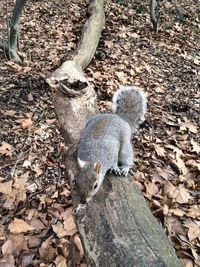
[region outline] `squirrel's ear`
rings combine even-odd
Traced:
[[[99,174],[101,171],[102,165],[100,161],[96,161],[98,162],[95,162],[94,166],[94,170]]]
[[[87,164],[87,161],[83,161],[79,158],[77,158],[79,167],[82,168]]]

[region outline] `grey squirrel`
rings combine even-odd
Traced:
[[[141,122],[143,121],[146,110],[146,100],[142,91],[135,87],[128,86],[126,87],[122,87],[113,95],[112,104],[112,109],[113,113],[98,114],[89,119],[87,122],[78,147],[78,162],[80,169],[79,173],[76,179],[76,185],[80,195],[82,203],[88,203],[98,191],[108,170],[114,171],[117,174],[127,176],[130,168],[133,163],[134,157],[131,141],[132,134]]]

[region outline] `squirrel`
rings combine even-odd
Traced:
[[[121,86],[118,91],[115,92],[112,99],[112,109],[113,113],[104,113],[98,114],[89,119],[87,122],[78,146],[77,153],[77,159],[80,170],[76,179],[76,184],[78,191],[80,194],[81,203],[88,203],[98,191],[103,182],[107,171],[109,170],[114,172],[119,175],[127,176],[130,168],[133,164],[134,156],[131,140],[132,134],[139,125],[143,122],[146,109],[146,99],[143,92],[137,88],[132,86],[127,86],[125,87]]]

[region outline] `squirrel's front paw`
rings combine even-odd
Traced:
[[[121,171],[119,167],[114,167],[116,168],[111,168],[110,171],[112,174],[113,172],[117,175],[121,175]]]
[[[127,166],[122,166],[120,167],[121,171],[120,169],[121,173],[121,175],[126,176],[128,175],[129,171],[129,167]]]

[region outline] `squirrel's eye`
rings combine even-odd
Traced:
[[[93,189],[96,189],[98,185],[98,183],[96,181],[93,186]]]

